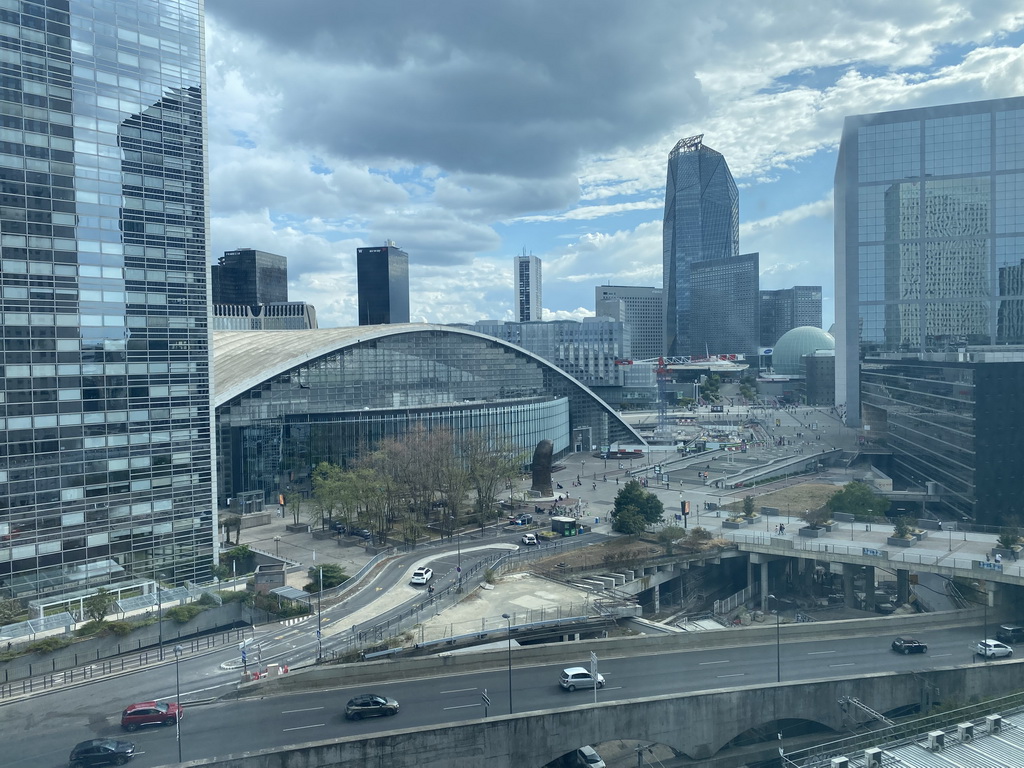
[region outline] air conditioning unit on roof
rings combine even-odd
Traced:
[[[944,747],[944,740],[945,736],[944,732],[940,730],[928,732],[928,749],[933,752],[940,752]]]

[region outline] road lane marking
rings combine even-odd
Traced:
[[[953,655],[950,653],[946,653],[944,654],[931,654],[931,658],[939,658]]]
[[[745,676],[745,673],[733,673],[735,674],[719,675],[716,677],[720,678],[728,678],[732,677]]]
[[[729,663],[729,660],[721,660],[719,661],[712,661],[702,662],[698,664],[700,665],[707,665],[718,664]]]
[[[282,711],[282,714],[286,714],[302,712],[322,710],[326,708],[323,706],[318,707],[308,708],[301,709],[287,710]]]
[[[444,707],[444,710],[452,710],[464,708],[478,707],[482,705],[479,703],[472,703],[474,704],[458,705],[459,706]]]
[[[807,655],[821,655],[837,653],[834,649],[829,651],[808,652]]]
[[[838,667],[853,666],[856,664],[852,662],[847,662],[849,663],[830,664],[829,667],[832,668]]]
[[[468,692],[473,692],[479,689],[474,687],[472,688],[457,689],[441,691],[440,693],[444,694],[448,694]]]
[[[319,724],[316,724],[283,729],[283,732],[295,731],[300,730],[326,726],[323,722]]]

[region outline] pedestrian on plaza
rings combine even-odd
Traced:
[[[985,553],[986,562],[990,562],[990,558],[989,553]]]
[[[779,527],[779,531],[780,535],[784,535],[785,533],[785,525],[780,523]]]
[[[777,536],[779,533],[779,524],[776,524],[775,527],[774,531]]]
[[[593,481],[592,486],[594,491],[596,491],[597,486],[595,481],[594,483]]]
[[[1001,553],[996,553],[995,556],[995,562],[999,565],[1002,561],[1002,557]]]
[[[939,532],[940,530],[940,533],[943,529],[942,522],[943,521],[939,520],[937,526]]]

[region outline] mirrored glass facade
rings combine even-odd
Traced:
[[[220,500],[260,491],[270,500],[291,485],[303,487],[316,464],[326,461],[344,466],[383,439],[400,436],[415,423],[450,427],[454,432],[477,431],[494,438],[510,438],[529,458],[540,439],[552,439],[556,457],[570,449],[571,430],[588,426],[596,443],[620,442],[642,445],[642,440],[605,404],[584,387],[548,363],[491,337],[440,326],[383,327],[264,334],[215,332]]]
[[[849,424],[860,424],[859,360],[866,354],[917,354],[955,350],[968,345],[1012,345],[1024,343],[1024,141],[1024,97],[847,117],[836,172],[836,272],[837,406],[844,407]]]
[[[198,0],[0,0],[0,300],[3,374],[0,387],[0,594],[24,598],[83,589],[110,581],[160,579],[174,583],[206,576],[213,557],[212,465],[209,372],[207,231],[204,142],[202,1]]]
[[[669,155],[663,228],[663,285],[665,305],[665,349],[668,355],[703,355],[706,349],[692,335],[694,291],[690,270],[691,263],[732,258],[739,255],[739,229],[738,190],[724,157],[702,143],[703,135],[680,140]]]
[[[357,248],[358,325],[373,325],[406,323],[410,321],[409,298],[408,253],[391,244],[381,247]]]

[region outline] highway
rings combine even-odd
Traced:
[[[237,652],[221,651],[181,662],[182,699],[187,711],[181,725],[182,757],[188,760],[410,727],[439,725],[484,717],[481,695],[485,688],[491,699],[490,716],[509,713],[508,669],[244,700],[231,700],[188,706],[189,701],[212,699],[232,689],[238,674],[220,666]],[[928,633],[929,653],[902,657],[890,651],[891,637],[789,642],[778,647],[773,643],[719,649],[601,659],[598,666],[608,685],[597,693],[598,702],[776,682],[776,651],[780,653],[782,682],[943,667],[973,662],[970,645],[980,634],[980,628],[958,628]],[[119,726],[120,709],[135,701],[174,698],[174,662],[165,666],[33,698],[0,709],[0,727],[4,736],[4,765],[10,768],[40,768],[65,765],[70,748],[79,741],[103,736],[135,741],[139,754],[132,764],[140,767],[172,764],[178,760],[174,729],[156,726],[126,735]],[[590,663],[567,644],[564,664],[529,668],[513,666],[512,706],[517,713],[593,702],[592,691],[564,692],[557,683],[561,667]],[[344,704],[353,694],[369,690],[397,698],[402,708],[396,717],[350,722],[343,717]],[[284,630],[281,642],[287,642],[290,631]],[[566,744],[567,751],[579,745]]]

